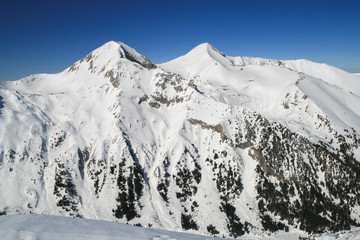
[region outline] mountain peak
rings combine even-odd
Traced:
[[[119,54],[120,58],[124,58],[137,63],[141,65],[146,68],[150,69],[155,67],[151,62],[151,61],[131,47],[124,43],[119,41],[114,41],[112,40],[103,45],[103,47],[113,48],[118,51],[116,52]]]
[[[130,61],[138,64],[148,69],[151,69],[156,67],[151,61],[141,54],[134,49],[122,42],[113,41],[109,41],[100,47],[91,52],[87,55],[72,65],[67,71],[71,72],[78,71],[82,65],[85,65],[84,69],[89,70],[102,69],[106,66],[111,68],[117,65],[121,59],[126,59]]]
[[[210,48],[214,48],[210,43],[206,42],[205,42],[203,43],[202,43],[195,47],[194,49],[199,48],[206,48],[206,49]]]
[[[220,54],[221,56],[226,57],[226,55],[215,48],[214,46],[207,42],[203,43],[202,43],[191,50],[188,54],[191,53],[196,52],[198,54],[207,54],[211,56],[213,56],[214,52],[216,54]]]
[[[173,60],[159,65],[160,66],[169,71],[172,71],[181,74],[195,73],[195,76],[199,72],[205,69],[210,68],[215,64],[219,64],[223,66],[231,66],[231,62],[224,53],[221,52],[209,43],[205,42],[197,46],[190,51],[188,53]]]

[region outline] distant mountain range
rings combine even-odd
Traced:
[[[17,81],[0,83],[0,210],[9,213],[33,213],[70,216],[121,222],[148,227],[226,237],[237,237],[247,234],[258,235],[277,232],[311,233],[345,230],[360,224],[360,77],[334,67],[305,60],[290,61],[227,56],[207,43],[199,45],[185,55],[166,63],[157,65],[124,43],[111,41],[98,48],[60,73],[32,75]]]

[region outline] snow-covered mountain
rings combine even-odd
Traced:
[[[360,224],[360,82],[358,77],[333,67],[304,60],[283,61],[246,57],[228,57],[207,43],[199,45],[187,54],[167,63],[157,65],[124,43],[111,41],[92,52],[60,73],[33,75],[15,82],[0,82],[0,209],[9,213],[26,212],[76,216],[92,219],[108,220],[171,230],[181,230],[218,236],[237,237],[248,233],[259,234],[281,231],[295,232],[300,230],[309,233],[347,229]]]

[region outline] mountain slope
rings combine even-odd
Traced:
[[[56,240],[60,239],[81,240],[85,239],[108,240],[116,239],[117,240],[126,240],[130,239],[137,240],[190,240],[194,239],[198,240],[202,239],[212,240],[221,239],[179,232],[173,232],[148,228],[142,228],[124,224],[118,223],[73,218],[34,214],[33,215],[2,216],[0,219],[0,236],[2,240],[32,239],[45,240],[51,239]],[[287,233],[270,236],[253,236],[247,235],[246,239],[252,240],[261,239],[281,239],[298,238],[299,233]]]
[[[86,56],[61,73],[33,75],[18,81],[0,83],[0,122],[3,129],[0,133],[0,208],[10,213],[29,212],[76,216],[92,219],[112,220],[172,230],[182,230],[211,235],[237,237],[248,233],[261,235],[265,232],[290,231],[318,232],[347,229],[360,223],[360,149],[360,120],[358,86],[352,75],[322,64],[323,70],[318,72],[318,64],[305,61],[277,61],[254,58],[228,57],[208,44],[202,44],[178,59],[156,66],[135,50],[120,42],[111,41]],[[326,72],[331,72],[331,78],[326,78]]]
[[[310,114],[303,112],[308,110],[316,114],[306,127],[313,134],[319,135],[322,133],[311,128],[318,114],[325,116],[341,131],[349,127],[360,129],[359,119],[360,111],[357,105],[360,99],[360,83],[356,76],[330,66],[311,62],[306,60],[286,61],[269,60],[265,59],[244,57],[228,57],[206,42],[200,45],[185,55],[169,62],[159,65],[165,69],[186,76],[194,77],[200,79],[197,85],[198,89],[216,100],[234,105],[241,105],[258,112],[272,120],[278,121],[297,132],[301,132],[301,127],[291,126],[290,122],[307,123]],[[301,119],[304,114],[306,118]]]
[[[119,223],[72,218],[43,215],[37,215],[32,215],[2,216],[0,219],[0,237],[4,240],[16,240],[21,238],[30,239],[51,239],[55,240],[60,239],[69,239],[73,240],[88,239],[105,240],[115,239],[120,240],[125,239],[141,240],[144,239],[158,240],[205,239],[220,239],[218,238],[213,238],[197,235],[188,234],[179,232],[172,232],[148,228],[141,228]],[[337,239],[359,239],[360,235],[359,231],[350,231],[333,234],[324,233],[326,234],[311,236],[315,239],[324,239],[328,240]],[[259,239],[297,239],[302,236],[300,232],[288,233],[255,236],[247,235],[239,238],[242,239],[254,240]]]

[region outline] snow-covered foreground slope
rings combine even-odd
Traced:
[[[32,240],[81,240],[154,240],[210,240],[225,239],[178,232],[174,232],[154,229],[131,226],[126,224],[82,219],[44,215],[19,215],[15,216],[0,216],[0,239],[5,240],[17,240],[21,239]],[[262,236],[255,236],[247,235],[241,239],[255,240],[260,239],[285,239],[289,240],[298,238],[302,234],[296,233],[285,233],[281,234],[274,234],[271,236],[266,235]]]
[[[68,240],[109,240],[113,239],[120,240],[189,240],[199,240],[204,239],[208,240],[225,239],[221,238],[209,237],[185,233],[160,230],[149,228],[143,228],[121,223],[116,223],[103,221],[45,215],[16,215],[11,216],[4,216],[0,217],[0,239],[5,240],[17,240],[21,239],[32,240]],[[360,231],[346,231],[332,234],[327,233],[310,236],[309,239],[324,240],[356,240],[360,239]],[[274,239],[279,240],[283,239],[288,240],[298,239],[305,236],[300,232],[295,233],[281,233],[269,235],[262,235],[258,236],[246,235],[239,238],[240,239],[252,240],[265,239],[269,240]]]
[[[356,231],[344,231],[336,233],[328,234],[330,233],[325,233],[320,235],[316,235],[310,238],[310,239],[321,240],[359,240],[360,238],[360,231],[358,230]]]
[[[86,56],[61,73],[33,75],[14,82],[0,82],[0,209],[10,213],[40,213],[54,215],[76,216],[92,219],[115,221],[163,229],[229,237],[279,232],[297,233],[301,231],[310,233],[348,229],[360,224],[360,109],[359,78],[333,67],[304,60],[282,61],[243,57],[228,57],[208,44],[202,44],[178,59],[156,66],[135,50],[123,43],[111,41]]]
[[[114,223],[110,222],[80,219],[65,217],[60,217],[40,215],[19,215],[15,216],[4,216],[0,218],[0,239],[5,240],[17,240],[21,239],[32,240],[62,240],[66,239],[73,240],[109,240],[113,239],[120,240],[175,240],[208,239],[219,239],[217,238],[205,237],[198,235],[165,231],[153,229],[142,228],[120,223]]]

